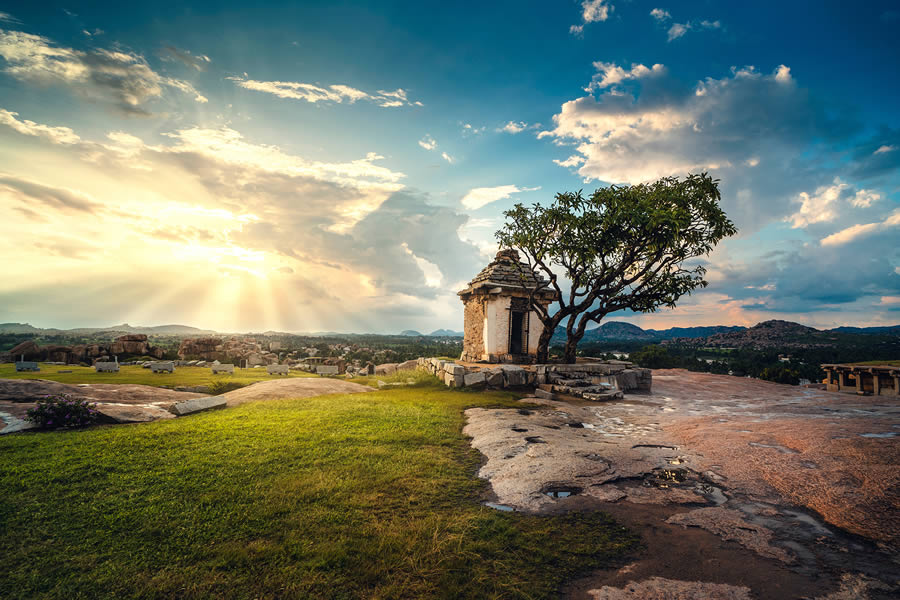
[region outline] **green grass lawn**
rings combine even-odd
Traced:
[[[416,386],[362,394],[270,401],[148,424],[97,427],[78,431],[11,435],[0,438],[0,551],[0,598],[553,598],[562,584],[582,572],[618,563],[635,545],[635,537],[598,512],[538,517],[496,511],[480,505],[487,484],[475,477],[480,458],[461,433],[466,406],[516,406],[514,395],[501,392],[470,393],[420,381]]]
[[[75,365],[54,365],[40,364],[41,371],[16,373],[14,363],[0,363],[0,378],[13,379],[44,379],[68,384],[89,383],[137,384],[166,387],[207,385],[214,382],[230,382],[245,385],[260,381],[290,377],[317,377],[317,375],[291,370],[289,375],[268,375],[265,368],[251,368],[245,369],[235,368],[235,375],[219,374],[213,375],[209,367],[176,367],[174,373],[154,373],[139,366],[121,366],[119,373],[97,373],[93,367],[82,367]],[[73,371],[70,373],[60,373],[60,371]]]

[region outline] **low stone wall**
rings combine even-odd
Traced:
[[[551,397],[556,393],[576,396],[591,400],[601,400],[621,397],[623,392],[630,391],[650,392],[652,383],[651,370],[634,367],[633,363],[622,361],[609,361],[594,363],[531,365],[525,367],[514,365],[501,365],[490,367],[463,365],[451,360],[442,360],[434,358],[419,358],[416,362],[417,368],[425,370],[439,378],[449,387],[483,387],[496,388],[537,387],[543,397]]]

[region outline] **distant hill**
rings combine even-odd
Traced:
[[[699,326],[695,327],[673,327],[668,329],[662,330],[649,329],[645,331],[660,340],[678,338],[701,338],[720,333],[726,333],[745,330],[747,327],[737,326]]]
[[[413,330],[404,330],[398,335],[404,336],[415,337],[419,336],[419,337],[423,336],[423,334],[417,331]]]
[[[439,337],[463,337],[463,332],[459,332],[446,329],[438,329],[431,332],[428,336]]]
[[[677,338],[700,338],[719,333],[744,330],[744,327],[732,326],[678,327],[661,330],[650,329],[645,330],[631,323],[616,321],[603,322],[599,327],[586,331],[583,342],[609,341],[621,340],[626,341],[644,341],[651,342]],[[561,342],[566,340],[565,327],[559,326],[553,337],[552,342]]]
[[[826,331],[832,332],[871,335],[881,335],[885,334],[900,335],[900,325],[893,326],[860,327],[854,327],[844,326],[831,329]]]

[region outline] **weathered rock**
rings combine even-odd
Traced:
[[[20,360],[23,354],[25,356],[25,360],[41,358],[40,353],[40,347],[34,341],[29,340],[19,344],[12,348],[8,353],[12,356],[14,360]]]
[[[527,380],[526,371],[521,367],[514,365],[503,365],[499,368],[503,372],[506,387],[514,387],[527,385]]]
[[[177,416],[182,416],[208,410],[225,408],[227,404],[226,398],[215,396],[208,396],[210,397],[198,398],[175,404],[168,410]]]
[[[493,387],[503,387],[505,379],[504,378],[504,374],[502,370],[498,368],[496,368],[485,371],[486,381],[487,385]]]
[[[389,375],[395,373],[398,369],[398,363],[387,363],[375,366],[374,371],[374,375]]]
[[[464,375],[464,385],[467,387],[475,387],[482,386],[486,384],[486,379],[485,372],[478,372],[468,373]]]
[[[751,600],[751,590],[747,587],[716,583],[695,581],[684,581],[668,579],[660,577],[652,577],[640,582],[631,582],[623,587],[603,586],[602,588],[588,591],[588,596],[594,600],[695,600],[699,599],[710,600]]]

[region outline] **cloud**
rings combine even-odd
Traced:
[[[189,95],[198,103],[208,102],[189,82],[161,75],[152,69],[142,56],[122,50],[95,49],[83,51],[56,45],[47,38],[18,31],[0,30],[0,54],[6,62],[5,72],[19,80],[43,84],[54,84],[66,86],[89,97],[109,102],[127,114],[142,115],[150,114],[145,105],[151,100],[162,97],[164,88],[172,88]]]
[[[897,146],[891,145],[882,145],[876,150],[872,153],[876,155],[881,154],[895,151],[897,148]]]
[[[573,167],[583,163],[585,159],[581,156],[575,155],[570,155],[567,159],[563,160],[553,159],[554,163],[560,166],[567,167]]]
[[[457,160],[446,152],[441,152],[441,157],[446,161],[451,164],[454,164]]]
[[[856,192],[855,196],[851,199],[851,203],[854,207],[861,208],[867,208],[882,198],[881,194],[872,190],[865,189],[861,189]]]
[[[461,200],[461,204],[466,208],[470,210],[475,210],[494,202],[503,199],[508,198],[513,194],[525,191],[536,191],[540,189],[540,186],[531,188],[520,188],[514,185],[504,185],[502,186],[475,188],[470,190]]]
[[[569,32],[575,35],[580,35],[583,33],[584,25],[595,22],[604,21],[608,19],[610,13],[614,8],[608,0],[584,0],[581,4],[582,11],[581,15],[582,19],[582,23],[578,25],[572,25]]]
[[[36,123],[27,119],[21,120],[17,119],[18,113],[9,111],[4,109],[0,109],[0,123],[9,127],[21,134],[31,136],[47,138],[54,143],[59,144],[74,144],[80,142],[80,137],[71,129],[67,127],[55,127]]]
[[[475,127],[468,123],[462,125],[463,130],[463,134],[470,135],[478,135],[486,131],[486,126],[479,127]]]
[[[0,193],[11,194],[18,199],[20,203],[33,207],[34,203],[38,203],[45,209],[49,208],[66,212],[80,212],[94,214],[99,207],[97,202],[84,194],[67,189],[44,185],[34,181],[8,174],[0,173]]]
[[[435,149],[437,147],[437,143],[435,139],[430,135],[426,134],[422,139],[417,142],[423,148],[430,151]]]
[[[6,22],[15,24],[19,24],[22,22],[8,13],[4,12],[0,12],[0,22]]]
[[[852,114],[811,95],[809,91],[783,76],[787,67],[780,65],[768,75],[752,67],[734,68],[730,75],[717,79],[709,77],[692,85],[674,80],[666,73],[642,79],[640,89],[600,91],[568,101],[553,118],[553,128],[539,133],[539,138],[552,140],[557,145],[571,146],[582,161],[576,172],[586,181],[635,184],[668,176],[707,171],[722,179],[723,205],[743,232],[751,233],[766,223],[780,220],[796,211],[794,204],[800,194],[830,183],[841,170],[849,174],[859,166],[855,161],[845,161],[837,172],[826,161],[835,159],[836,148],[847,145],[862,131]],[[866,158],[887,138],[879,134],[879,143],[865,153]],[[565,167],[575,165],[570,156]]]
[[[667,41],[671,42],[682,37],[690,31],[705,30],[722,29],[722,23],[718,20],[698,20],[682,23],[673,22],[667,31]],[[659,9],[654,9],[650,13],[660,25],[671,19],[671,15],[666,11]]]
[[[630,80],[634,80],[654,76],[659,76],[665,74],[666,70],[663,64],[655,64],[650,67],[640,64],[632,64],[631,69],[627,70],[612,63],[608,63],[600,61],[592,63],[594,67],[598,72],[592,78],[591,83],[585,91],[590,91],[594,89],[602,89]]]
[[[672,41],[681,37],[686,34],[691,25],[687,24],[674,23],[667,31],[668,37],[668,41]]]
[[[836,177],[832,185],[817,188],[813,195],[802,191],[795,201],[800,203],[800,208],[793,214],[784,219],[791,223],[791,228],[802,228],[814,223],[831,221],[837,216],[837,205],[842,195],[850,186]]]
[[[352,104],[360,100],[372,102],[381,107],[422,106],[422,102],[409,100],[406,91],[402,89],[391,91],[379,90],[376,94],[371,94],[344,84],[336,84],[325,87],[309,83],[274,81],[260,81],[249,79],[245,77],[226,77],[240,87],[274,95],[281,98],[301,100],[311,103],[334,103],[338,104],[346,102]]]
[[[167,45],[162,48],[161,58],[166,61],[178,61],[188,67],[196,70],[200,72],[206,71],[212,59],[205,55],[193,55],[189,50],[183,50],[171,45]]]
[[[525,130],[530,126],[525,122],[518,122],[510,121],[496,130],[499,132],[504,132],[512,134],[516,134]]]
[[[858,224],[841,230],[822,239],[821,246],[833,246],[846,244],[857,239],[896,227],[900,227],[900,209],[896,209],[887,217],[882,221],[874,223]]]

